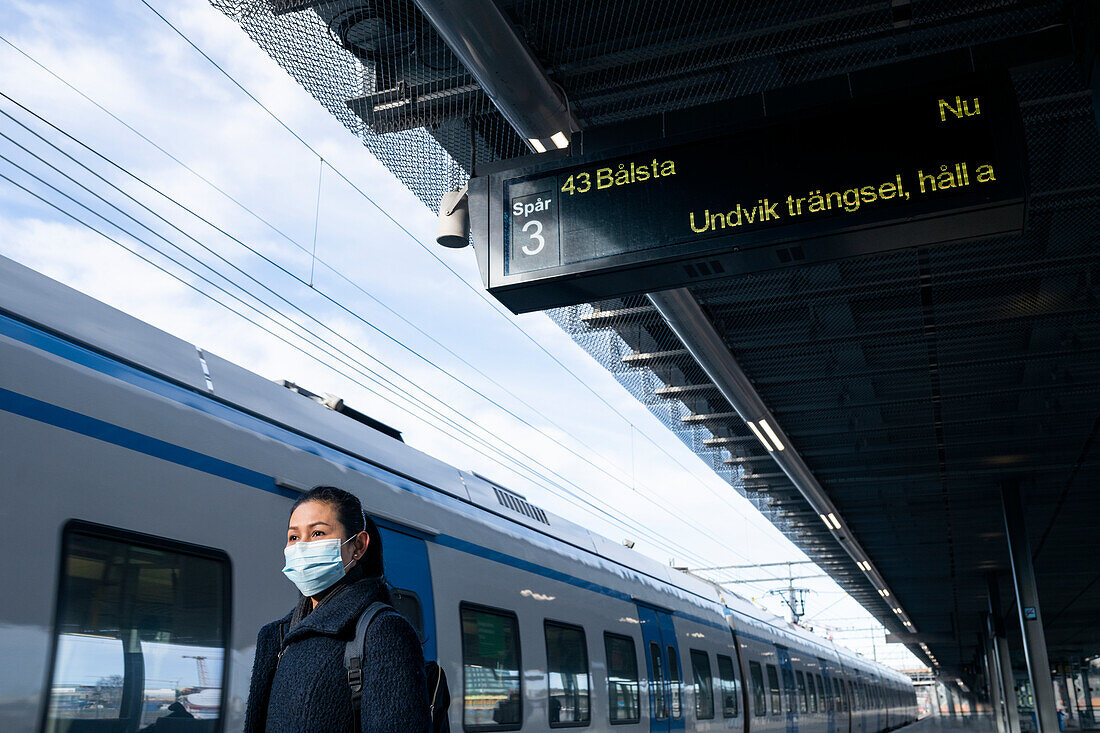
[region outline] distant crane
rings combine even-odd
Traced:
[[[195,659],[196,661],[200,685],[207,688],[212,686],[209,681],[206,663],[207,657],[203,656],[181,655],[184,658],[188,658]]]

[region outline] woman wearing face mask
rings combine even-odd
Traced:
[[[360,723],[356,727],[344,655],[361,615],[374,601],[392,602],[383,576],[382,543],[377,526],[363,512],[357,497],[335,487],[316,487],[295,501],[288,525],[284,573],[303,594],[290,614],[261,628],[258,636],[245,724],[247,732],[358,731],[365,733],[418,733],[430,730],[424,661],[418,636],[410,624],[395,611],[383,611],[372,620],[365,635]]]

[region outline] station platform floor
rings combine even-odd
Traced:
[[[905,733],[993,733],[995,726],[993,719],[989,714],[977,714],[956,716],[944,715],[934,715],[924,718],[901,729]]]

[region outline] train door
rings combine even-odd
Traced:
[[[821,672],[821,677],[824,684],[824,688],[822,697],[820,701],[823,706],[823,710],[826,714],[827,720],[826,733],[837,733],[836,726],[835,697],[833,693],[833,688],[832,669],[826,659],[818,658]]]
[[[666,733],[685,729],[683,710],[682,677],[678,647],[672,617],[668,612],[638,603],[638,616],[641,626],[648,676],[650,711],[650,731]]]
[[[799,702],[797,696],[794,672],[789,651],[786,647],[776,645],[777,654],[784,691],[786,709],[785,713],[786,733],[796,733],[798,725],[798,718]]]
[[[400,525],[378,521],[385,551],[385,566],[386,578],[393,587],[394,607],[407,618],[421,636],[425,660],[437,660],[436,630],[432,586],[426,543],[424,539],[406,532]]]
[[[852,711],[851,726],[852,733],[865,733],[867,716],[866,709],[866,702],[864,698],[862,687],[862,676],[857,670],[851,670],[850,674],[849,687],[850,706]]]

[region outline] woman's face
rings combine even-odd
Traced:
[[[326,502],[314,501],[307,501],[297,507],[290,517],[287,535],[287,546],[302,542],[325,539],[339,539],[342,543],[349,538],[346,529],[338,520],[335,506]],[[341,546],[341,555],[344,566],[350,569],[350,563],[363,557],[369,542],[369,535],[365,532],[360,532],[353,540]]]

